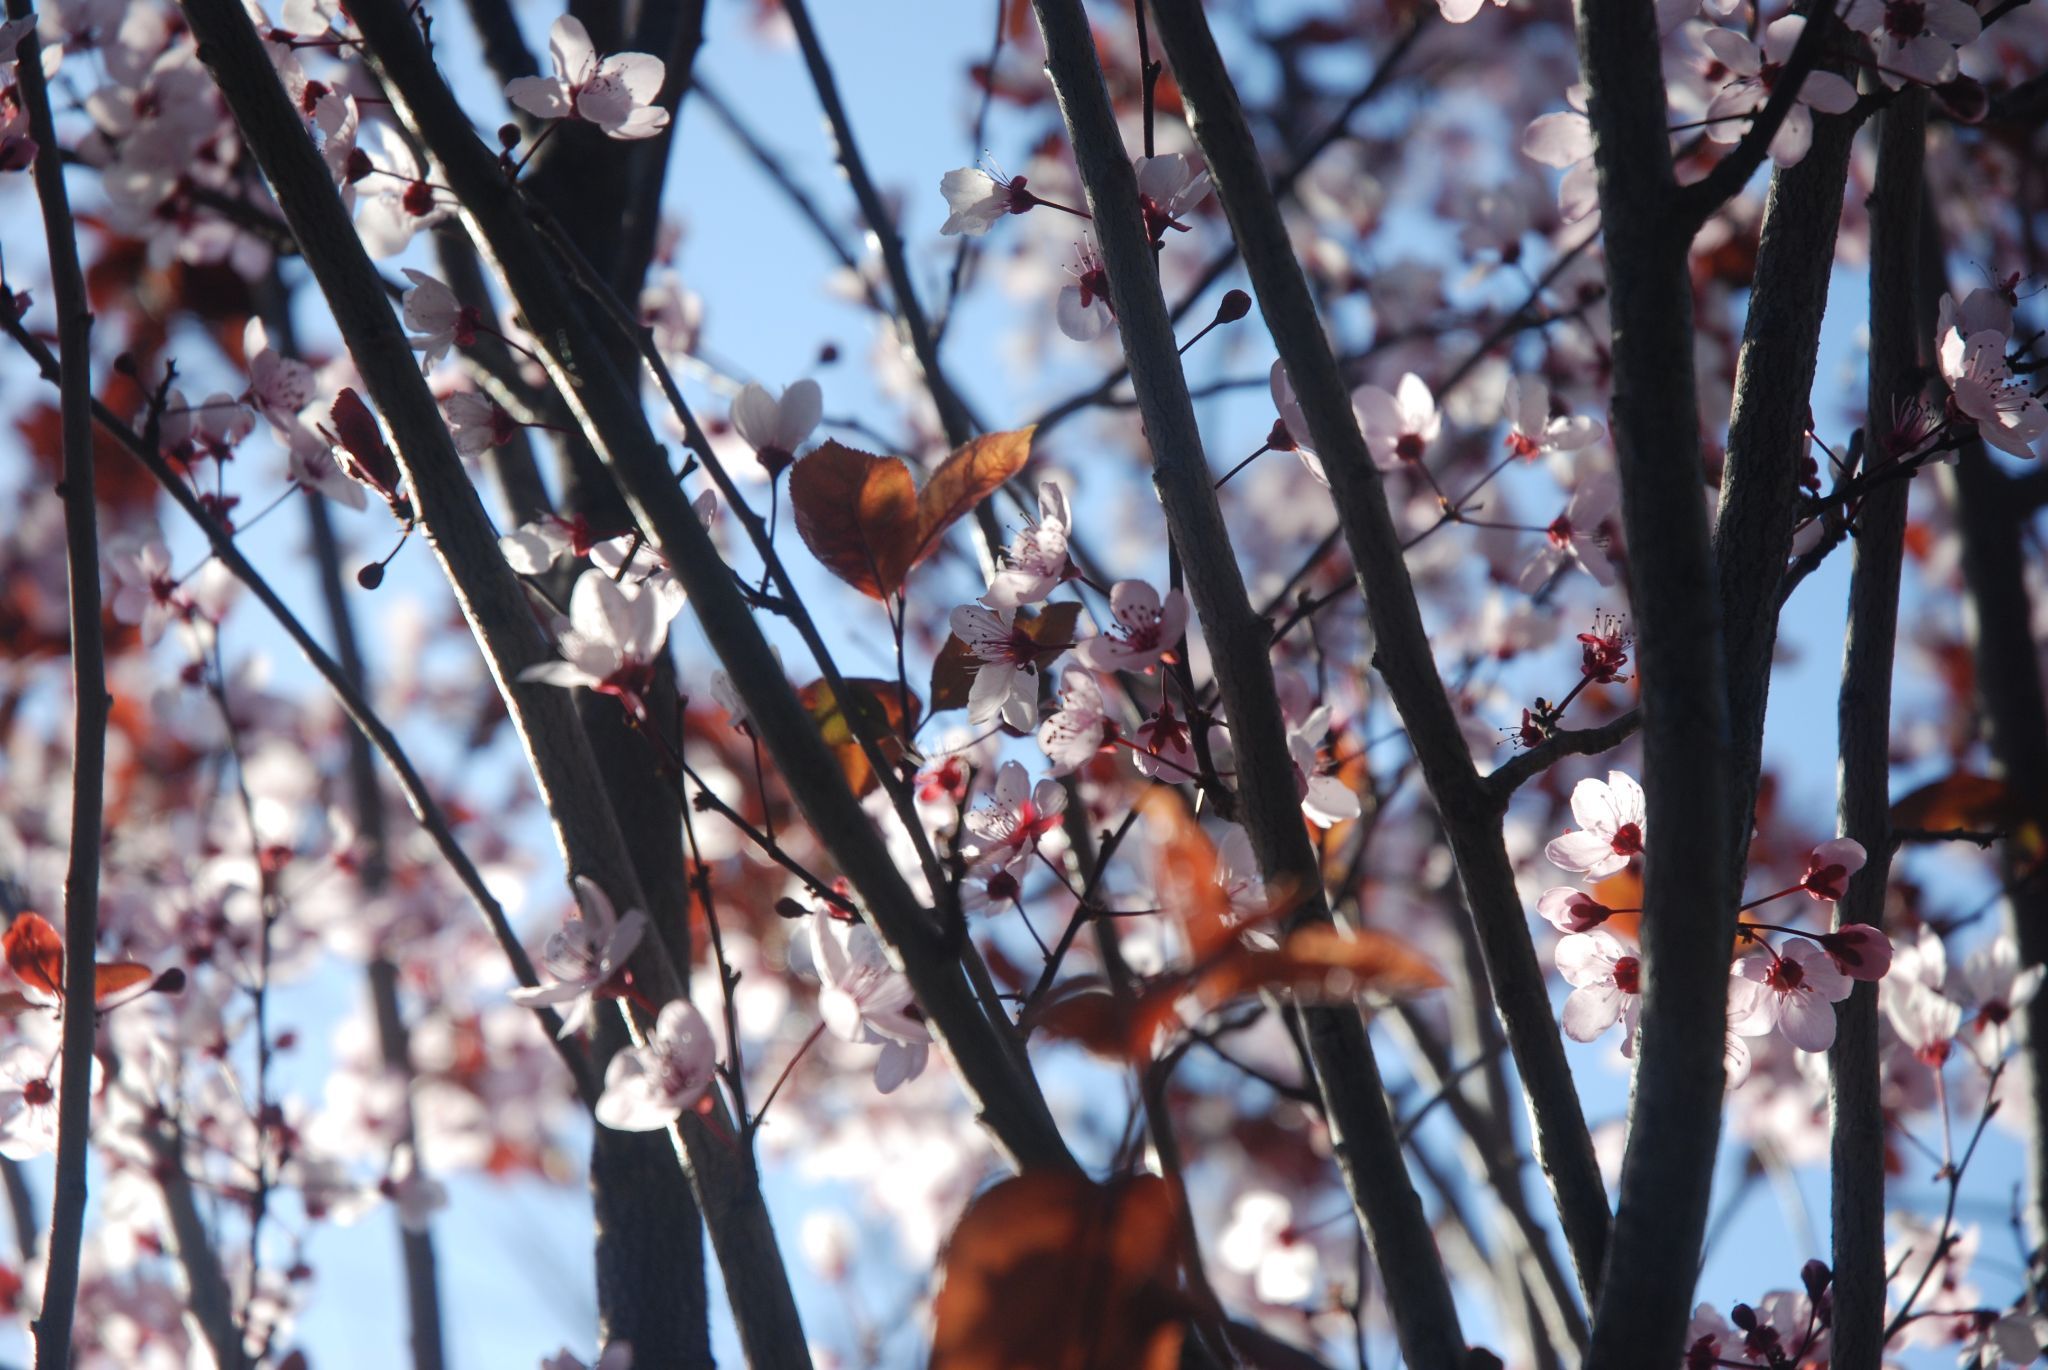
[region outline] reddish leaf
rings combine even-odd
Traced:
[[[54,998],[61,998],[63,990],[64,947],[61,937],[49,922],[33,912],[25,912],[16,917],[0,941],[8,966],[22,983]]]
[[[1030,1172],[1000,1183],[972,1202],[947,1243],[943,1280],[934,1304],[935,1330],[929,1370],[1168,1370],[1177,1365],[1185,1332],[1186,1300],[1180,1292],[1176,1205],[1167,1182],[1155,1176],[1123,1177],[1101,1185],[1073,1172]]]
[[[829,440],[793,466],[790,475],[790,501],[800,535],[818,560],[847,583],[875,599],[886,599],[900,587],[918,541],[918,498],[909,467],[893,457],[879,457]]]
[[[33,912],[23,912],[13,921],[0,941],[9,968],[25,986],[60,1002],[63,997],[65,953],[62,937],[49,922]],[[155,976],[149,967],[136,962],[95,963],[95,1001],[102,1004],[111,996],[151,981]],[[0,997],[0,1012],[18,1011],[4,997]]]
[[[406,522],[411,522],[412,512],[409,502],[397,492],[402,479],[400,467],[372,411],[353,388],[342,387],[330,411],[334,431],[329,435],[345,452],[341,464],[346,474],[375,492],[390,505],[395,516]]]
[[[920,492],[907,464],[827,441],[791,469],[790,498],[800,535],[818,560],[846,582],[873,598],[885,599],[899,591],[909,571],[933,553],[949,527],[1021,469],[1029,456],[1032,428],[979,437],[951,454],[936,468]]]
[[[1029,458],[1035,426],[981,436],[958,449],[936,467],[918,495],[918,539],[909,564],[913,567],[934,552],[947,529],[1021,470]]]
[[[799,689],[798,697],[812,717],[840,763],[848,783],[856,795],[864,795],[878,783],[849,718],[827,682],[821,679]],[[853,678],[843,682],[856,697],[854,707],[863,710],[870,725],[879,735],[882,755],[893,764],[901,761],[906,753],[905,739],[914,726],[920,702],[914,693],[908,696],[911,717],[905,718],[903,694],[895,681]]]

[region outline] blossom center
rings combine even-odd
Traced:
[[[1886,6],[1883,23],[1886,33],[1894,39],[1903,42],[1917,38],[1926,32],[1926,7],[1922,0],[1894,0]]]
[[[1781,957],[1774,961],[1766,976],[1766,985],[1781,993],[1788,994],[1800,991],[1804,987],[1805,973],[1800,963],[1787,957]]]
[[[1631,856],[1641,853],[1644,849],[1640,825],[1633,823],[1625,823],[1618,827],[1611,841],[1612,850],[1617,854]]]
[[[55,1089],[46,1077],[28,1080],[22,1087],[22,1097],[27,1104],[33,1107],[47,1106],[55,1101]]]
[[[1613,968],[1613,977],[1616,988],[1623,993],[1633,995],[1640,993],[1640,960],[1634,956],[1624,956],[1617,959]]]
[[[1424,441],[1418,433],[1404,433],[1397,440],[1395,450],[1397,457],[1404,462],[1415,463],[1420,461],[1424,453]]]

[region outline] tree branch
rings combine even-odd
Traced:
[[[72,1010],[63,1015],[55,1177],[43,1301],[33,1327],[37,1370],[65,1370],[69,1366],[88,1182],[87,1169],[97,1014],[93,1011],[108,712],[101,602],[90,362],[91,314],[41,59],[41,41],[32,27],[19,43],[16,77],[37,150],[33,170],[48,254],[63,373],[60,391],[62,462],[59,490],[64,510],[73,701],[69,850],[64,891],[64,1001]],[[7,0],[6,13],[15,20],[31,15],[29,0]]]
[[[985,1128],[1016,1163],[1065,1167],[1073,1164],[1036,1084],[989,1020],[849,789],[810,715],[799,704],[719,554],[680,492],[633,392],[602,363],[604,348],[562,280],[563,263],[541,244],[517,187],[505,180],[426,54],[407,8],[397,0],[356,4],[356,18],[399,113],[434,152],[471,228],[541,343],[548,368],[655,546],[675,570],[712,645],[746,700],[750,718],[821,841],[864,897],[876,930],[908,978],[940,1044],[949,1052]],[[874,762],[879,773],[895,778],[885,759]],[[828,653],[819,663],[833,677]]]
[[[1711,1191],[1723,1096],[1728,961],[1737,899],[1730,818],[1728,691],[1715,563],[1704,518],[1688,250],[1695,220],[1677,213],[1656,16],[1650,0],[1582,0],[1577,14],[1582,70],[1588,83],[1615,340],[1612,428],[1621,474],[1642,700],[1648,843],[1642,925],[1644,988],[1635,1088],[1619,1204],[1585,1370],[1620,1370],[1679,1359]]]
[[[1859,511],[1839,698],[1838,831],[1862,844],[1868,856],[1836,906],[1836,925],[1882,923],[1892,850],[1888,837],[1892,687],[1908,483],[1892,480],[1866,498]],[[1829,1056],[1834,1303],[1833,1350],[1848,1365],[1874,1363],[1883,1355],[1886,1289],[1884,1220],[1884,1113],[1879,1075],[1877,985],[1859,981],[1849,1000],[1837,1007],[1837,1035]],[[1914,88],[1889,106],[1879,121],[1876,178],[1870,200],[1871,268],[1867,463],[1875,470],[1900,459],[1882,437],[1897,403],[1918,398],[1923,383],[1918,319],[1926,91]]]
[[[1175,545],[1204,551],[1185,560],[1186,583],[1201,623],[1236,744],[1239,806],[1262,870],[1271,886],[1298,888],[1306,900],[1298,919],[1328,919],[1317,861],[1302,824],[1294,775],[1268,657],[1270,630],[1252,611],[1218,504],[1140,209],[1132,164],[1120,138],[1081,0],[1034,0],[1053,84],[1069,133],[1107,272],[1110,295],[1153,455],[1153,481]],[[1418,1197],[1408,1177],[1363,1023],[1354,1009],[1309,1008],[1301,1016],[1343,1178],[1375,1251],[1397,1333],[1411,1366],[1456,1366],[1466,1351],[1443,1266]]]
[[[1767,101],[1737,143],[1702,180],[1677,190],[1676,216],[1694,232],[1742,189],[1768,156],[1770,146],[1794,107],[1807,75],[1816,68],[1834,27],[1832,0],[1819,0],[1782,68],[1775,75]],[[1661,131],[1666,116],[1660,115],[1657,127]]]
[[[1506,791],[1493,792],[1481,781],[1438,673],[1379,476],[1352,413],[1348,388],[1323,330],[1275,200],[1268,191],[1235,91],[1198,6],[1155,5],[1154,13],[1194,128],[1273,336],[1330,479],[1337,510],[1380,649],[1375,657],[1441,814],[1480,940],[1489,979],[1533,1114],[1537,1152],[1555,1193],[1567,1240],[1584,1287],[1596,1288],[1608,1221],[1605,1193],[1500,832],[1499,810]]]
[[[520,679],[525,669],[549,658],[526,601],[525,592],[497,549],[496,538],[365,250],[301,119],[282,87],[245,10],[233,0],[184,0],[202,61],[209,67],[302,248],[372,399],[390,427],[413,504],[487,661],[534,773],[569,872],[589,875],[625,907],[645,907],[642,891],[568,692]],[[679,1154],[684,1156],[722,1262],[743,1344],[757,1364],[807,1366],[810,1357],[752,1166],[693,1113],[671,1129]],[[654,938],[634,961],[649,991],[671,998],[680,980]]]

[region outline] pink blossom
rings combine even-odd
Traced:
[[[1801,885],[1814,899],[1825,902],[1837,902],[1845,896],[1849,879],[1865,866],[1867,858],[1864,848],[1853,839],[1837,838],[1820,844],[1811,851]]]
[[[1062,333],[1076,341],[1086,342],[1101,337],[1116,320],[1109,301],[1106,271],[1092,237],[1085,237],[1076,248],[1076,261],[1066,269],[1073,282],[1061,288],[1056,305],[1056,321]]]
[[[1224,1268],[1251,1277],[1254,1295],[1263,1303],[1280,1306],[1306,1303],[1320,1289],[1320,1256],[1314,1244],[1296,1231],[1292,1204],[1283,1196],[1266,1190],[1251,1190],[1235,1198],[1230,1221],[1217,1238],[1217,1254]]]
[[[1352,396],[1361,420],[1363,435],[1377,465],[1386,471],[1421,462],[1442,431],[1442,419],[1430,390],[1420,377],[1411,372],[1404,375],[1392,394],[1372,385],[1360,387]]]
[[[822,420],[822,390],[816,381],[806,378],[793,383],[777,397],[757,383],[749,383],[734,401],[731,410],[732,425],[772,476],[795,460],[796,452]]]
[[[1564,511],[1545,529],[1545,538],[1518,573],[1517,584],[1526,594],[1539,592],[1560,570],[1575,563],[1603,587],[1615,585],[1617,577],[1604,548],[1605,539],[1597,530],[1619,504],[1620,488],[1615,476],[1603,470],[1582,471]]]
[[[1955,407],[1976,424],[1981,438],[2013,456],[2033,457],[2032,443],[2048,430],[2048,411],[2022,380],[2012,375],[2005,358],[2007,336],[1987,330],[1966,337],[1953,327],[1943,337],[1938,352],[1943,379],[1949,384]]]
[[[1562,869],[1582,873],[1588,880],[1599,880],[1625,869],[1632,857],[1643,852],[1646,822],[1644,793],[1637,781],[1619,770],[1610,772],[1606,783],[1593,778],[1582,779],[1572,791],[1571,808],[1580,828],[1552,840],[1545,848],[1546,857]]]
[[[1598,212],[1598,184],[1591,127],[1586,111],[1589,90],[1582,84],[1574,84],[1566,90],[1567,110],[1541,115],[1531,121],[1524,130],[1521,145],[1523,154],[1538,162],[1565,172],[1558,189],[1559,215],[1566,224],[1576,223]]]
[[[1187,154],[1174,153],[1135,159],[1134,166],[1141,208],[1148,232],[1155,245],[1162,242],[1166,231],[1187,232],[1189,227],[1183,220],[1184,215],[1209,195],[1211,188],[1209,173]]]
[[[1561,1025],[1566,1036],[1578,1042],[1592,1042],[1620,1021],[1626,1039],[1634,1038],[1641,991],[1641,957],[1634,945],[1605,930],[1599,929],[1590,932],[1570,934],[1560,939],[1554,952],[1559,973],[1574,987],[1563,1008]]]
[[[1506,413],[1511,423],[1506,445],[1519,457],[1528,460],[1553,452],[1574,452],[1591,445],[1605,436],[1601,424],[1582,416],[1552,415],[1549,388],[1542,380],[1524,377],[1509,379],[1506,399]]]
[[[1015,626],[1015,610],[992,610],[979,605],[961,605],[952,610],[950,627],[977,659],[967,707],[970,724],[984,724],[998,719],[1017,732],[1029,731],[1037,717],[1037,643]]]
[[[868,925],[821,911],[810,918],[809,935],[813,964],[821,980],[819,1009],[829,1030],[844,1041],[880,1044],[883,1049],[875,1065],[875,1085],[885,1095],[922,1073],[929,1056],[930,1034],[906,977],[890,965],[881,943]]]
[[[1117,727],[1106,714],[1102,690],[1094,674],[1081,666],[1068,666],[1061,674],[1057,709],[1038,728],[1037,741],[1052,765],[1051,775],[1066,775],[1088,762],[1117,736]]]
[[[1548,922],[1567,933],[1584,933],[1598,926],[1609,918],[1614,911],[1574,886],[1557,886],[1544,891],[1537,901],[1537,912]]]
[[[1337,776],[1319,773],[1318,753],[1330,729],[1331,709],[1327,704],[1313,710],[1300,723],[1289,727],[1288,746],[1296,771],[1296,782],[1304,815],[1322,829],[1358,818],[1362,812],[1361,801]]]
[[[1835,1038],[1835,1016],[1833,1004],[1847,997],[1853,985],[1823,948],[1806,938],[1789,938],[1775,954],[1766,949],[1738,960],[1733,974],[1762,985],[1766,991],[1732,1028],[1743,1036],[1761,1036],[1778,1029],[1793,1046],[1812,1052],[1826,1051]]]
[[[1978,1033],[1993,1031],[2002,1033],[2016,1011],[2026,1006],[2037,995],[2043,982],[2044,968],[2037,964],[2022,968],[2016,943],[2010,935],[2002,933],[1969,954],[1958,969],[1956,986],[1965,1002],[1974,1009],[1973,1030]]]
[[[992,609],[1012,609],[1044,601],[1069,574],[1068,541],[1071,519],[1063,486],[1048,480],[1039,486],[1039,520],[1019,530],[1006,550],[1003,567],[996,572],[981,600]]]
[[[403,268],[403,273],[413,284],[402,296],[402,316],[413,346],[422,352],[422,369],[430,369],[455,346],[470,347],[483,320],[478,309],[462,304],[449,287],[436,278],[411,268]]]
[[[1869,35],[1874,43],[1877,71],[1888,86],[1895,90],[1909,82],[1938,86],[1954,78],[1959,66],[1957,49],[1976,39],[1982,27],[1978,13],[1963,0],[1853,0],[1844,16],[1845,25]]]
[[[1123,671],[1147,674],[1157,665],[1162,655],[1177,645],[1188,623],[1188,604],[1182,591],[1170,590],[1164,598],[1146,581],[1127,580],[1117,582],[1111,589],[1112,622],[1103,634],[1078,644],[1074,656],[1091,669],[1107,674]]]
[[[1788,15],[1772,22],[1764,31],[1762,47],[1730,28],[1709,28],[1702,36],[1702,44],[1733,76],[1708,105],[1704,132],[1708,138],[1721,143],[1736,143],[1750,126],[1748,117],[1765,105],[1806,24],[1804,16]],[[1832,114],[1844,114],[1856,105],[1855,88],[1846,79],[1829,71],[1818,69],[1806,73],[1794,102],[1770,145],[1770,157],[1781,168],[1798,164],[1811,146],[1813,109]]]
[[[261,318],[251,318],[244,330],[244,349],[248,359],[250,386],[243,399],[281,435],[286,435],[297,421],[297,415],[314,400],[316,392],[314,373],[305,363],[284,357],[271,347]]]
[[[451,395],[440,404],[456,450],[463,456],[476,457],[511,440],[520,426],[505,409],[487,395],[474,391],[463,390]]]
[[[1833,932],[1819,936],[1818,940],[1842,972],[1853,980],[1876,982],[1884,980],[1889,971],[1892,958],[1892,945],[1881,929],[1865,924],[1847,924]]]
[[[1011,761],[1000,766],[988,805],[966,811],[963,822],[975,841],[973,858],[976,865],[1005,869],[1034,853],[1041,837],[1059,827],[1068,799],[1066,791],[1055,779],[1041,779],[1033,786],[1022,764]]]
[[[669,624],[683,606],[683,592],[671,582],[616,583],[602,572],[590,571],[579,577],[571,594],[569,627],[557,642],[563,659],[526,667],[519,679],[567,687],[581,686],[617,697],[635,718],[645,719],[647,696],[654,684],[655,660]]]
[[[644,912],[633,908],[620,918],[605,891],[586,876],[579,875],[573,880],[577,908],[547,940],[542,962],[556,978],[552,985],[514,988],[508,997],[525,1007],[569,1005],[563,1015],[559,1036],[571,1036],[589,1024],[597,993],[620,973],[643,937],[648,921]]]
[[[566,14],[555,21],[549,32],[553,75],[515,78],[506,88],[507,98],[520,108],[542,119],[578,118],[592,122],[614,139],[633,140],[656,136],[669,124],[669,114],[655,104],[664,82],[665,64],[657,57],[639,53],[625,53],[599,58],[583,24]]]
[[[1962,1021],[1962,1008],[1944,995],[1920,982],[1902,978],[1890,978],[1880,988],[1880,1001],[1886,1017],[1904,1045],[1921,1062],[1938,1071],[1948,1058]]]
[[[7,1048],[0,1056],[0,1155],[14,1161],[23,1161],[54,1153],[57,1138],[59,1079],[53,1052],[21,1041]]]
[[[716,1049],[709,1025],[687,1000],[676,999],[663,1006],[644,1045],[626,1048],[614,1055],[606,1070],[604,1089],[595,1107],[597,1122],[619,1131],[656,1131],[667,1127],[708,1093],[716,1074]]]
[[[163,542],[152,539],[140,543],[110,548],[107,560],[115,582],[108,608],[118,622],[139,625],[145,646],[154,646],[161,638],[167,626],[188,614],[192,606],[173,575],[169,553]]]
[[[942,235],[983,236],[997,222],[1008,215],[1024,213],[1038,203],[1037,197],[1028,190],[1024,178],[1007,179],[975,167],[964,167],[947,172],[941,179],[940,188],[948,203],[949,215],[940,231]]]

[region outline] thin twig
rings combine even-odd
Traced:
[[[32,26],[19,43],[16,77],[37,150],[33,171],[48,252],[63,372],[60,393],[62,463],[59,487],[63,505],[74,704],[69,846],[64,895],[64,1001],[55,1175],[43,1303],[33,1326],[37,1370],[65,1370],[69,1367],[88,1183],[87,1168],[97,1018],[94,991],[108,711],[100,587],[90,363],[91,314],[41,58],[41,41]],[[31,16],[29,0],[7,0],[6,13],[15,20]],[[12,292],[0,287],[0,311],[13,315]]]

